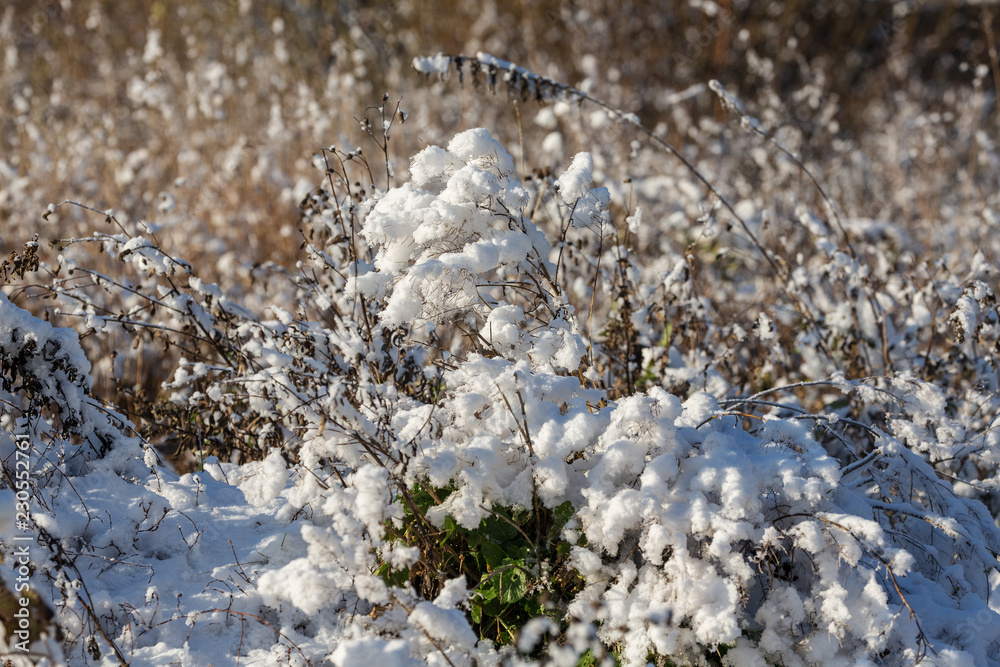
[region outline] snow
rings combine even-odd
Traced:
[[[409,645],[404,640],[398,639],[386,642],[373,637],[363,637],[365,638],[347,640],[337,646],[330,658],[336,667],[350,667],[363,664],[376,664],[382,667],[417,667],[422,662],[410,657]]]
[[[594,166],[592,154],[586,152],[582,152],[575,155],[570,165],[556,181],[556,185],[563,200],[566,204],[571,205],[577,200],[583,197],[589,192],[593,179]]]
[[[244,465],[238,480],[238,486],[243,493],[248,503],[256,507],[263,507],[271,503],[285,487],[287,478],[284,460],[279,450],[273,450],[262,462],[252,462]]]
[[[502,177],[510,177],[514,171],[514,164],[513,159],[502,145],[483,128],[477,128],[457,134],[448,144],[448,152],[457,157],[467,164],[473,165],[482,169],[493,169]]]
[[[415,57],[412,62],[413,68],[420,72],[429,74],[434,73],[445,75],[448,71],[451,63],[450,57],[440,53],[434,56],[423,56]]]
[[[446,642],[460,649],[472,650],[477,642],[477,638],[470,628],[463,613],[456,609],[444,609],[430,602],[420,602],[410,615],[410,622],[416,625],[427,634],[429,638]]]
[[[142,237],[100,237],[109,250],[161,284],[155,293],[172,323],[229,346],[216,362],[182,360],[167,386],[197,427],[227,418],[247,420],[263,442],[280,443],[239,464],[208,456],[186,475],[170,471],[125,419],[90,396],[91,370],[76,333],[33,318],[0,292],[0,350],[4,363],[2,451],[6,465],[17,453],[12,434],[31,438],[33,527],[41,532],[34,585],[57,610],[74,660],[93,636],[91,613],[133,664],[313,664],[499,664],[507,658],[478,636],[467,612],[480,582],[450,577],[430,600],[410,582],[397,587],[381,574],[418,564],[424,545],[397,539],[408,510],[403,492],[428,484],[451,493],[423,513],[431,526],[477,530],[496,508],[573,509],[561,535],[581,587],[566,602],[566,627],[544,617],[527,621],[517,642],[525,652],[565,629],[565,639],[542,649],[555,662],[574,665],[591,645],[618,646],[623,665],[645,665],[651,651],[693,664],[726,646],[725,664],[876,664],[883,654],[915,656],[928,644],[941,664],[996,665],[1000,617],[990,605],[1000,533],[983,503],[961,494],[932,466],[977,442],[938,386],[909,369],[863,381],[837,375],[787,388],[844,394],[880,415],[873,426],[855,422],[825,397],[812,412],[793,400],[778,404],[769,385],[748,397],[734,398],[707,357],[683,359],[668,335],[647,345],[643,364],[663,360],[664,371],[626,392],[612,393],[591,364],[594,346],[565,294],[553,284],[552,248],[527,211],[534,194],[519,182],[512,157],[485,129],[461,131],[444,148],[429,146],[413,157],[409,182],[372,197],[359,222],[369,260],[341,265],[331,286],[302,282],[303,302],[320,292],[339,315],[330,322],[306,321],[299,304],[268,304],[266,320],[226,300],[222,289],[193,277],[179,290],[176,272],[188,267]],[[581,151],[559,178],[551,212],[583,230],[604,230],[611,219],[611,191],[595,186],[595,157]],[[973,343],[990,325],[989,286],[973,281],[953,294],[950,323]],[[650,293],[698,309],[685,257],[667,257]],[[791,322],[779,308],[755,313],[754,335],[732,328],[734,339],[776,348]],[[861,300],[846,311],[830,304],[831,331],[880,334],[871,304]],[[856,258],[832,250],[826,270],[864,284]],[[682,400],[666,390],[671,375],[701,384]],[[653,226],[638,209],[624,222],[633,236]],[[824,431],[846,424],[855,428],[835,444],[820,442]],[[441,72],[448,65],[441,56],[414,62],[420,71]],[[105,639],[94,664],[120,664]],[[449,343],[438,337],[458,323],[463,337]],[[483,56],[485,62],[516,75],[516,65]],[[17,573],[7,560],[0,573],[9,588]],[[819,219],[802,219],[815,234],[827,233]],[[8,540],[16,525],[2,520],[0,539]],[[314,253],[317,270],[338,259]],[[644,328],[643,313],[633,313],[630,324]],[[9,506],[16,495],[4,488],[0,500]],[[639,271],[621,255],[622,272]]]

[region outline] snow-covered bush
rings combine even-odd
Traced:
[[[581,152],[561,174],[522,181],[507,150],[482,128],[415,154],[406,184],[381,191],[360,152],[328,149],[316,157],[325,179],[301,204],[305,255],[286,297],[255,311],[234,301],[146,234],[104,233],[62,242],[50,294],[90,332],[153,341],[181,356],[164,400],[151,403],[137,426],[90,396],[90,368],[74,333],[34,318],[0,295],[4,469],[12,490],[19,442],[30,442],[33,590],[55,609],[69,660],[119,664],[211,663],[351,665],[362,659],[388,664],[785,664],[1000,663],[1000,616],[991,608],[1000,533],[982,501],[997,481],[994,433],[967,429],[948,402],[976,363],[975,341],[995,341],[996,307],[987,283],[935,284],[959,336],[946,353],[894,354],[882,377],[861,379],[838,372],[847,340],[888,350],[922,334],[912,285],[879,302],[867,259],[817,214],[801,212],[813,243],[800,242],[798,264],[823,266],[818,280],[785,265],[741,216],[743,249],[779,270],[782,322],[760,313],[754,333],[712,321],[715,307],[692,276],[695,249],[649,268],[630,249],[644,226],[640,211],[621,211],[607,188],[594,186],[594,157]],[[731,390],[726,374],[748,336],[768,363],[792,352],[773,341],[791,339],[804,359],[802,382],[767,383],[745,396]],[[173,474],[137,431],[156,423],[146,434],[181,441],[196,457],[197,473]],[[120,275],[102,275],[73,255],[91,244],[121,263]],[[509,65],[520,94],[543,80]],[[594,254],[573,243],[583,236],[601,239]],[[479,56],[494,78],[509,64]],[[843,288],[856,295],[844,314],[837,297]],[[873,373],[870,351],[858,351],[854,360]],[[5,563],[4,584],[13,590],[17,572]],[[715,224],[713,209],[699,221],[704,231]],[[60,660],[52,639],[37,646]],[[779,326],[800,332],[779,339]]]
[[[1000,314],[996,302],[1000,207],[995,11],[983,3],[780,1],[640,2],[455,0],[428,22],[424,5],[407,0],[131,3],[5,0],[0,12],[0,260],[0,410],[0,662],[96,664],[601,664],[997,664],[997,556]],[[442,48],[496,53],[536,64],[545,77],[488,54],[457,56],[412,57]],[[360,109],[385,89],[404,100],[409,117],[387,101]],[[69,196],[89,205],[47,204]]]

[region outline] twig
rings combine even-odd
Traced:
[[[230,609],[212,608],[199,613],[205,614],[214,613],[219,613],[230,614],[255,619],[275,632],[276,634],[289,643],[290,647],[299,652],[306,664],[311,667],[312,663],[296,643],[266,620],[259,616],[251,613],[238,611]],[[241,633],[241,644],[242,642],[242,631]]]

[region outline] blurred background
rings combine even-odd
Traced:
[[[997,47],[1000,7],[997,2],[841,0],[762,1],[506,0],[354,2],[334,0],[117,2],[110,0],[7,0],[0,11],[0,258],[38,234],[44,271],[64,245],[56,239],[119,230],[86,209],[64,206],[43,217],[49,204],[71,199],[99,210],[111,209],[131,233],[153,230],[162,248],[195,264],[200,274],[253,306],[262,266],[293,270],[300,255],[300,202],[323,181],[314,157],[321,147],[362,148],[375,164],[385,159],[359,123],[401,106],[407,122],[394,121],[388,151],[396,185],[405,180],[408,157],[429,144],[444,144],[459,130],[483,125],[506,146],[526,174],[560,173],[579,150],[595,152],[596,178],[625,212],[643,205],[643,230],[631,241],[649,276],[666,275],[694,242],[705,248],[704,266],[716,269],[703,288],[725,321],[753,326],[760,305],[775,302],[776,285],[730,290],[761,275],[760,259],[734,241],[735,251],[691,230],[706,217],[706,189],[669,156],[650,150],[650,141],[588,105],[513,100],[500,85],[494,93],[457,76],[420,75],[410,64],[417,55],[489,52],[632,112],[674,146],[731,200],[770,248],[780,246],[790,265],[808,265],[812,243],[796,224],[801,206],[823,210],[817,190],[768,143],[746,133],[705,84],[718,79],[774,139],[800,159],[825,187],[852,232],[880,249],[873,261],[886,276],[936,262],[958,277],[970,269],[977,251],[992,262],[1000,255],[1000,173]],[[118,358],[119,369],[153,395],[171,367],[153,353]],[[18,304],[40,311],[35,291],[9,289]],[[692,334],[691,346],[711,355],[713,343]],[[372,178],[360,188],[386,188],[385,178]],[[929,286],[934,271],[913,274]],[[794,355],[783,363],[796,370],[802,363]],[[871,372],[873,364],[857,362],[857,372]]]
[[[0,249],[5,255],[36,231],[43,239],[77,232],[72,223],[80,212],[40,220],[46,204],[72,198],[101,209],[113,208],[132,218],[161,218],[183,214],[188,233],[205,233],[208,245],[238,241],[242,259],[287,261],[295,255],[297,202],[317,178],[309,157],[321,145],[365,145],[356,121],[386,93],[411,116],[391,150],[401,176],[408,155],[465,127],[485,125],[518,154],[517,120],[512,105],[452,82],[433,81],[411,70],[415,55],[484,51],[582,89],[638,116],[683,147],[690,126],[724,117],[713,95],[696,87],[717,78],[773,130],[788,126],[801,135],[796,147],[809,159],[828,155],[835,142],[851,142],[872,160],[885,158],[875,136],[910,103],[921,106],[908,121],[915,132],[919,113],[935,113],[933,135],[944,138],[959,132],[955,102],[980,85],[982,129],[996,138],[996,61],[997,3],[928,0],[911,2],[815,0],[776,2],[733,0],[679,2],[626,0],[436,3],[413,0],[367,3],[323,0],[268,2],[229,0],[124,3],[105,0],[8,0],[0,13]],[[607,146],[619,137],[566,137],[535,150],[559,121],[528,102],[522,110],[526,169],[561,166],[589,141]],[[266,223],[268,243],[242,233]]]

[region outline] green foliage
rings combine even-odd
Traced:
[[[427,511],[444,501],[455,490],[418,484],[403,493],[404,517],[401,523],[387,525],[387,534],[391,540],[419,547],[421,554],[419,562],[404,570],[394,570],[384,562],[378,573],[389,585],[402,586],[408,581],[427,599],[433,599],[447,580],[464,575],[470,588],[474,590],[468,610],[473,627],[481,639],[489,639],[501,645],[515,642],[519,630],[531,617],[548,616],[561,623],[565,607],[583,583],[567,563],[571,545],[561,539],[561,531],[576,511],[568,501],[551,510],[536,502],[534,508],[512,507],[494,507],[475,529],[468,530],[448,515],[439,529],[426,518]]]

